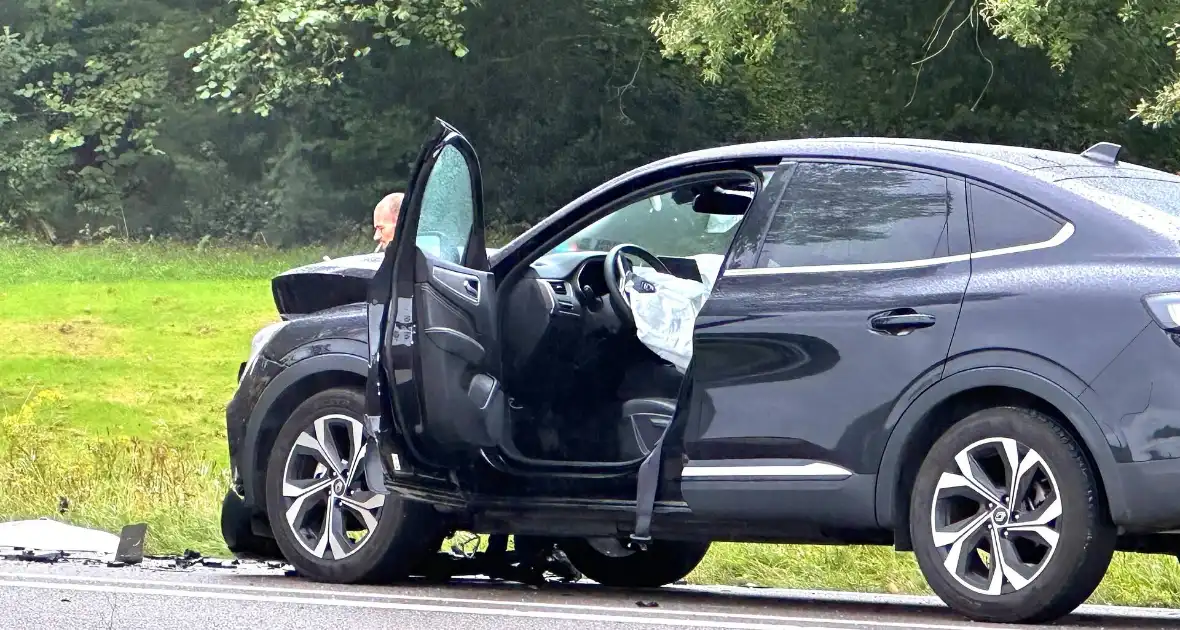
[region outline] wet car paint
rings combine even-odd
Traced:
[[[500,279],[535,247],[554,236],[575,216],[584,215],[626,190],[674,172],[729,160],[763,160],[769,155],[808,159],[838,158],[933,164],[944,171],[984,181],[1005,180],[1015,192],[1066,206],[1080,226],[1097,214],[1102,226],[1084,229],[1051,254],[1084,256],[1046,267],[1042,253],[1029,255],[1028,268],[1011,269],[1005,257],[971,261],[970,284],[963,282],[961,269],[951,274],[952,286],[934,303],[950,308],[962,304],[960,330],[946,351],[946,363],[912,375],[896,396],[862,400],[860,412],[849,411],[813,437],[777,443],[776,454],[804,452],[846,463],[855,473],[882,478],[866,481],[865,499],[871,504],[876,493],[876,524],[889,528],[897,461],[894,444],[912,429],[906,410],[941,379],[996,365],[1054,381],[1083,411],[1070,421],[1092,423],[1099,437],[1093,441],[1085,428],[1079,430],[1090,449],[1107,448],[1094,455],[1112,494],[1117,520],[1180,524],[1179,510],[1153,505],[1144,487],[1179,479],[1180,425],[1170,383],[1180,351],[1149,318],[1137,297],[1152,291],[1180,288],[1173,265],[1178,253],[1175,240],[1161,230],[1158,238],[1143,238],[1144,223],[1129,214],[1111,222],[1107,211],[1053,186],[1051,177],[1066,177],[1064,167],[1034,156],[1016,160],[1044,170],[1033,179],[1012,180],[1012,169],[959,152],[901,142],[805,141],[732,147],[679,156],[639,169],[601,186],[550,217],[492,257],[494,271]],[[699,416],[689,420],[688,445],[727,437],[747,450],[750,434],[775,434],[765,412],[753,413],[738,392],[750,385],[781,390],[784,374],[805,384],[832,374],[854,340],[786,331],[784,310],[799,309],[789,288],[747,282],[729,313],[716,301],[718,326],[700,341],[728,358],[699,375]],[[266,353],[276,364],[353,351],[350,342],[366,340],[363,308],[344,306],[306,317],[295,317],[267,348]],[[1062,358],[1009,357],[996,349],[995,330],[1015,330],[1043,356],[1065,347]],[[734,393],[731,400],[742,406],[746,427],[719,427],[731,435],[710,435],[716,411],[701,411],[727,396],[726,387]],[[457,472],[489,492],[514,478],[479,461]],[[538,480],[538,487],[548,486],[535,505],[538,510],[577,506],[560,494],[570,481]],[[304,268],[297,275],[348,278],[372,277],[369,263],[342,270],[339,265]],[[1098,318],[1098,324],[1072,325],[1057,311],[1038,308],[1047,299],[1059,300]],[[461,508],[462,495],[403,482],[408,492],[420,499]],[[753,344],[773,360],[757,373],[734,373],[743,362],[740,344]],[[749,267],[756,258],[758,239],[739,234],[730,267]],[[1124,348],[1153,343],[1148,366],[1121,357]],[[346,297],[351,289],[322,291],[321,279],[306,281],[302,290]],[[731,349],[716,343],[728,332],[749,334]],[[682,465],[672,457],[684,455],[671,448],[667,462],[671,479]],[[524,507],[510,502],[501,507],[505,521]],[[748,539],[770,536],[752,527],[734,537]],[[296,298],[284,302],[291,316],[304,309]],[[840,312],[845,304],[816,304],[818,311]],[[1114,287],[1123,295],[1116,301],[1102,299],[1103,292]],[[1131,469],[1124,465],[1161,463],[1158,469]],[[851,522],[873,523],[859,510]],[[761,316],[741,309],[753,305],[767,311]],[[816,363],[796,366],[800,352]],[[1081,278],[1082,287],[1071,285],[1071,278]],[[921,281],[902,274],[899,281]]]

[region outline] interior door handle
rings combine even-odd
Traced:
[[[479,298],[479,287],[477,281],[468,279],[464,281],[463,286],[464,289],[467,294],[474,298]]]
[[[873,316],[869,321],[871,329],[884,334],[897,335],[904,335],[918,329],[927,328],[935,325],[936,319],[933,315],[915,312],[912,308],[890,311]]]

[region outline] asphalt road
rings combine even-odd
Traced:
[[[259,630],[304,628],[360,630],[381,628],[447,630],[631,630],[678,628],[821,630],[983,630],[1005,626],[970,623],[950,612],[931,598],[878,596],[769,589],[674,587],[642,591],[621,591],[592,584],[550,585],[537,589],[510,583],[468,580],[439,585],[420,583],[386,587],[321,585],[286,575],[284,569],[249,563],[232,568],[193,567],[180,570],[173,561],[157,560],[135,567],[113,568],[74,561],[52,564],[0,561],[0,628],[38,629],[223,628]],[[1053,628],[1180,628],[1180,611],[1097,607],[1085,607]]]

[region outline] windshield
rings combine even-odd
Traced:
[[[1180,217],[1180,179],[1174,180],[1154,179],[1130,177],[1086,177],[1063,180],[1058,182],[1062,186],[1094,199],[1084,188],[1092,188],[1104,193],[1125,198],[1164,212],[1175,217]]]

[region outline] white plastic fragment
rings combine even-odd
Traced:
[[[0,523],[0,548],[22,548],[26,550],[115,555],[118,547],[119,536],[107,532],[75,526],[48,519],[41,519]]]

